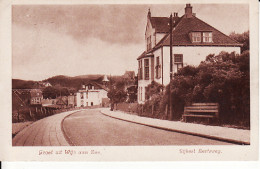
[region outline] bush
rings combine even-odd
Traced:
[[[232,53],[222,52],[217,55],[208,55],[205,60],[198,67],[188,66],[182,68],[175,74],[173,79],[168,86],[164,87],[153,81],[146,89],[146,98],[147,100],[144,105],[139,105],[137,111],[139,115],[155,118],[164,119],[169,119],[169,114],[165,114],[169,108],[168,103],[170,91],[169,89],[171,89],[173,116],[171,120],[180,120],[182,117],[184,106],[193,103],[199,102],[201,103],[214,102],[219,103],[220,107],[219,112],[221,124],[226,124],[237,125],[245,127],[250,127],[250,81],[249,60],[250,54],[248,50],[237,56],[233,51]]]
[[[245,51],[242,55],[237,55],[230,53],[222,52],[218,55],[208,55],[206,61],[203,62],[196,68],[188,66],[181,69],[178,73],[174,75],[174,79],[171,81],[170,85],[172,93],[172,100],[174,116],[173,117],[174,120],[179,120],[183,111],[183,107],[192,103],[193,102],[217,102],[220,106],[220,119],[222,123],[237,124],[246,126],[250,126],[250,96],[249,61],[249,52]]]

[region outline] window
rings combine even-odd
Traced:
[[[147,51],[151,49],[152,47],[151,40],[151,36],[150,36],[148,37],[147,38]]]
[[[194,42],[201,42],[208,43],[213,42],[212,39],[212,32],[193,32],[189,35],[191,35],[191,41]]]
[[[145,80],[149,80],[149,59],[145,59],[144,62],[145,78]]]
[[[183,67],[183,54],[174,54],[174,65],[177,69],[177,71],[181,68]]]
[[[203,42],[212,42],[212,32],[203,32]]]
[[[156,59],[156,67],[155,65],[156,73],[156,78],[160,78],[161,76],[161,67],[160,62],[160,58],[159,55]]]
[[[139,79],[139,80],[143,79],[143,75],[142,66],[142,60],[139,60],[139,64],[138,73],[139,77],[138,75]]]
[[[83,93],[80,93],[80,98],[83,99]]]
[[[192,32],[192,42],[201,42],[201,32]]]

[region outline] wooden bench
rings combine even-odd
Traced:
[[[185,106],[184,109],[184,113],[182,117],[186,123],[188,117],[203,118],[207,118],[209,123],[209,119],[218,119],[219,117],[219,104],[217,103],[194,103],[190,106]]]

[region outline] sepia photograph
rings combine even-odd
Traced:
[[[20,150],[17,156],[29,151],[42,160],[66,156],[63,160],[89,156],[94,159],[113,160],[120,159],[124,160],[135,159],[145,154],[142,159],[154,160],[149,153],[162,149],[157,160],[185,160],[197,155],[209,159],[217,160],[219,156],[232,156],[224,150],[230,148],[240,152],[244,149],[252,150],[252,145],[257,147],[255,140],[258,135],[258,120],[251,117],[257,117],[254,106],[258,105],[253,98],[252,85],[258,84],[258,77],[252,82],[252,57],[257,58],[252,48],[252,32],[250,12],[252,3],[248,1],[241,3],[199,3],[191,0],[190,2],[166,3],[81,3],[49,4],[39,3],[11,4],[11,30],[11,66],[10,117],[8,122],[11,127],[10,149]],[[164,150],[169,152],[164,159],[162,154]],[[178,154],[178,158],[170,158],[171,154]],[[127,153],[119,158],[119,152]],[[135,150],[135,155],[128,155]],[[256,135],[252,136],[252,128]]]

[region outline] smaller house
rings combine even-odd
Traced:
[[[94,82],[92,82],[85,85],[82,85],[82,87],[76,94],[76,107],[84,107],[102,105],[102,100],[104,100],[104,98],[108,98],[107,95],[107,88],[103,85],[98,84]]]
[[[42,85],[46,87],[53,86],[48,82],[43,82]]]
[[[42,105],[43,107],[53,105],[55,105],[57,100],[56,99],[52,99],[46,98],[48,99],[42,99]]]
[[[43,96],[42,91],[39,89],[31,89],[30,92],[30,104],[33,105],[41,105],[42,103],[41,102],[43,98]]]

